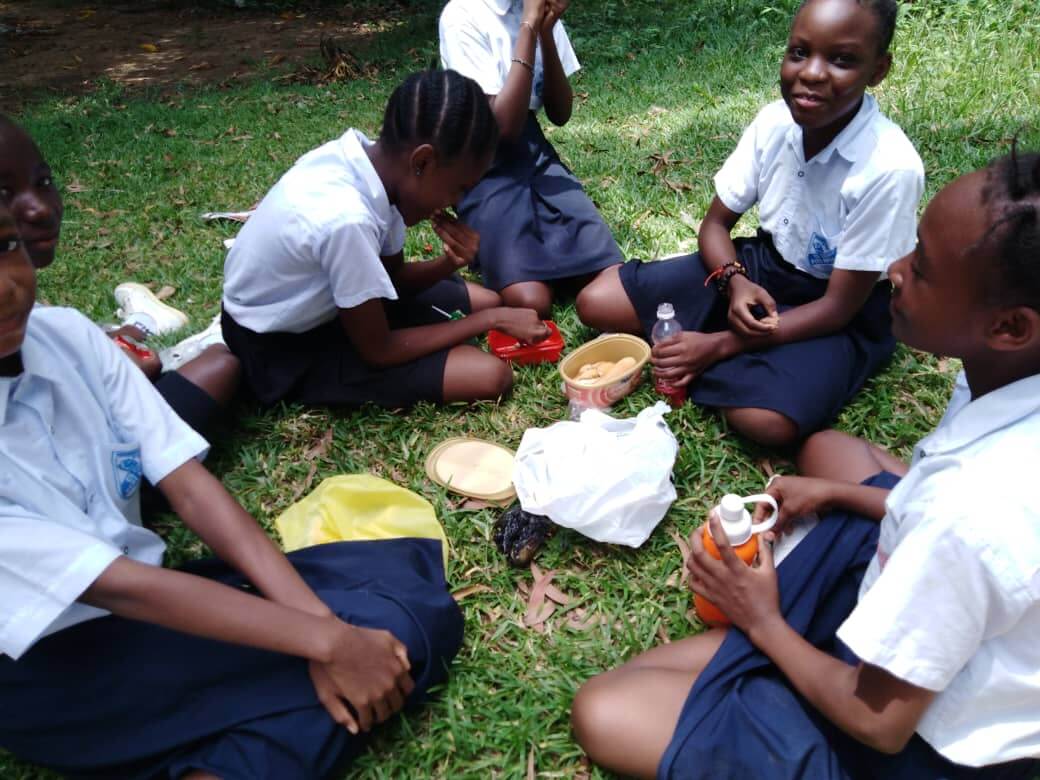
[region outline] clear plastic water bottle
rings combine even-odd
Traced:
[[[651,332],[651,340],[655,346],[679,339],[682,332],[682,327],[675,318],[674,306],[668,302],[660,303],[657,309],[657,320]],[[662,395],[673,408],[679,408],[686,400],[687,394],[686,387],[676,387],[657,377],[655,384],[658,393]]]

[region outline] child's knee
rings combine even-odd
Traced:
[[[513,373],[509,363],[495,358],[489,358],[477,382],[475,398],[481,400],[496,400],[506,397],[512,390],[514,379]]]
[[[512,307],[534,309],[542,319],[546,319],[551,315],[552,291],[548,285],[540,282],[524,282],[508,286],[501,291],[501,296],[504,304]]]
[[[594,754],[605,733],[610,731],[609,722],[611,715],[609,688],[598,676],[585,682],[578,690],[572,703],[570,722],[575,739],[588,754]]]
[[[474,312],[486,309],[497,307],[502,305],[502,300],[498,293],[479,285],[473,283],[467,282],[466,287],[470,305],[470,309]]]
[[[724,410],[723,414],[730,426],[747,438],[768,447],[787,447],[796,444],[800,434],[797,424],[787,416],[773,410],[757,408],[733,408]]]
[[[578,293],[575,303],[579,318],[583,324],[601,331],[622,330],[628,332],[641,330],[638,319],[621,283],[618,270],[621,266],[615,266],[606,269],[599,274]]]

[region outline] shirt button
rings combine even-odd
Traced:
[[[804,171],[800,171],[802,170],[798,171],[798,177],[804,177]]]
[[[783,220],[783,224],[786,225],[790,224],[789,223],[789,219],[785,218]]]
[[[122,549],[122,553],[125,555],[129,555],[129,547],[127,546],[123,546]]]

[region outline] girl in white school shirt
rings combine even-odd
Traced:
[[[496,399],[509,391],[513,379],[509,366],[466,341],[495,327],[529,343],[545,338],[549,331],[533,311],[503,307],[498,295],[475,284],[463,282],[455,272],[472,261],[482,236],[468,226],[441,212],[481,177],[491,160],[498,137],[497,125],[477,84],[453,71],[427,71],[410,75],[389,98],[379,139],[373,142],[355,129],[301,157],[267,194],[239,234],[225,262],[222,329],[228,346],[241,362],[244,379],[260,402],[286,400],[317,404],[359,404],[370,401],[389,407],[407,407],[419,401],[442,402]],[[435,232],[444,244],[444,254],[433,261],[405,263],[403,253],[405,228],[431,217]],[[455,310],[466,316],[449,320]]]
[[[535,114],[544,106],[546,117],[557,126],[570,120],[574,97],[567,79],[580,67],[561,19],[570,0],[451,0],[441,13],[439,33],[442,64],[476,80],[487,95],[503,135],[494,164],[479,184],[464,195],[457,207],[461,218],[482,234],[477,263],[487,286],[499,292],[506,304],[536,309],[544,317],[549,316],[555,282],[580,288],[601,271],[624,260],[612,234],[577,179],[563,163],[543,133]]]
[[[936,430],[916,444],[910,466],[870,443],[831,430],[814,435],[799,454],[800,477],[782,476],[767,488],[780,505],[780,524],[816,512],[822,519],[776,568],[770,544],[762,547],[757,568],[737,560],[714,516],[709,521],[723,558],[715,561],[704,549],[699,528],[691,535],[690,585],[727,613],[735,627],[709,631],[655,648],[586,683],[576,697],[572,717],[578,740],[597,763],[625,775],[690,780],[762,779],[1031,780],[1040,776],[1040,517],[1032,488],[1040,455],[1040,154],[1014,154],[950,183],[930,203],[921,220],[916,248],[891,266],[893,331],[914,349],[958,358],[964,363],[949,405]]]

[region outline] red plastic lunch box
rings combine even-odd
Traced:
[[[551,321],[544,321],[551,331],[549,338],[535,344],[522,344],[515,338],[501,331],[493,330],[488,331],[487,336],[489,349],[496,357],[520,365],[524,365],[558,361],[564,348],[564,340],[555,323]]]

